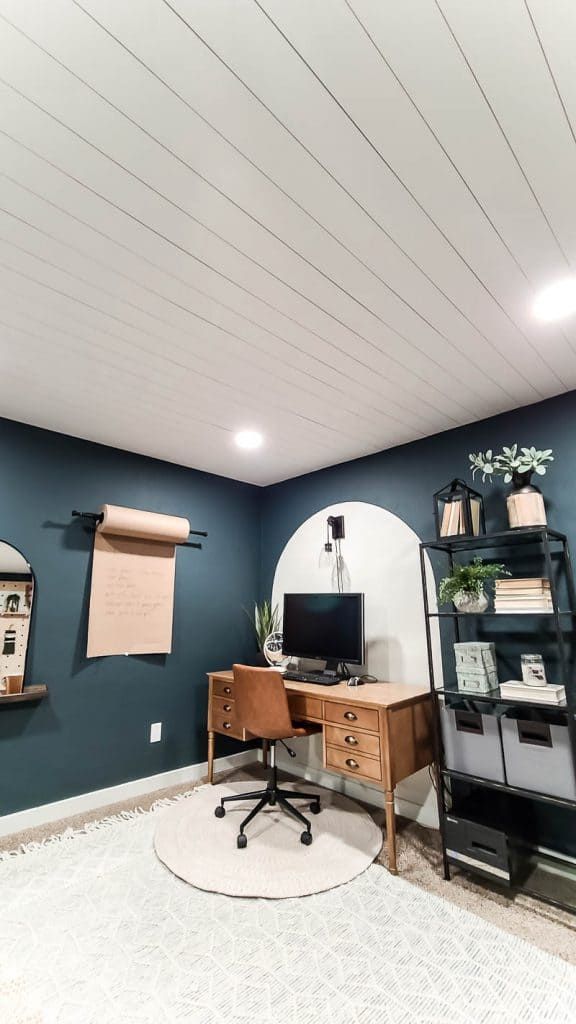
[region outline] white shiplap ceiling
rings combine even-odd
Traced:
[[[576,323],[539,325],[530,314],[534,293],[576,266],[576,2],[570,0],[166,0],[0,0],[0,415],[263,485],[359,456],[576,387]],[[259,452],[238,452],[232,434],[243,427],[263,431],[267,444]]]

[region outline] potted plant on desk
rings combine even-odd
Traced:
[[[277,605],[273,606],[269,600],[263,600],[261,603],[255,602],[253,611],[251,612],[245,609],[253,628],[256,639],[258,650],[258,654],[254,656],[254,664],[259,667],[268,667],[268,661],[264,653],[264,647],[266,640],[270,634],[279,631],[280,615]]]
[[[511,576],[510,572],[501,564],[495,563],[484,563],[481,557],[475,557],[471,563],[464,565],[454,565],[450,575],[441,580],[439,587],[439,604],[445,604],[451,601],[459,612],[480,613],[486,611],[488,604],[488,598],[484,589],[485,583],[504,575]]]

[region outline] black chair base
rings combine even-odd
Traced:
[[[237,845],[240,850],[247,847],[247,839],[245,829],[255,816],[267,806],[278,806],[305,826],[305,830],[301,833],[300,840],[305,845],[310,845],[313,839],[311,829],[311,822],[289,801],[300,800],[310,801],[309,810],[314,814],[320,813],[321,809],[320,799],[317,794],[288,790],[283,790],[278,786],[276,769],[275,764],[271,766],[272,778],[265,789],[247,793],[241,793],[222,798],[214,813],[216,817],[221,818],[225,816],[225,804],[233,802],[256,800],[256,804],[240,824]]]

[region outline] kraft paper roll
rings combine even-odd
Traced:
[[[148,540],[176,544],[182,543],[188,539],[190,528],[189,521],[185,518],[107,504],[103,504],[100,508],[104,518],[101,524],[97,528],[99,532],[119,536],[126,536]]]
[[[95,531],[88,629],[87,657],[121,654],[147,654],[170,653],[172,642],[173,608],[175,571],[175,545],[182,543],[188,538],[190,528],[188,519],[111,505],[102,505],[103,521]]]

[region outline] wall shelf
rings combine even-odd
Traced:
[[[48,694],[48,689],[46,685],[42,684],[33,686],[26,686],[21,693],[9,694],[0,695],[0,705],[20,703],[40,700],[45,698]]]

